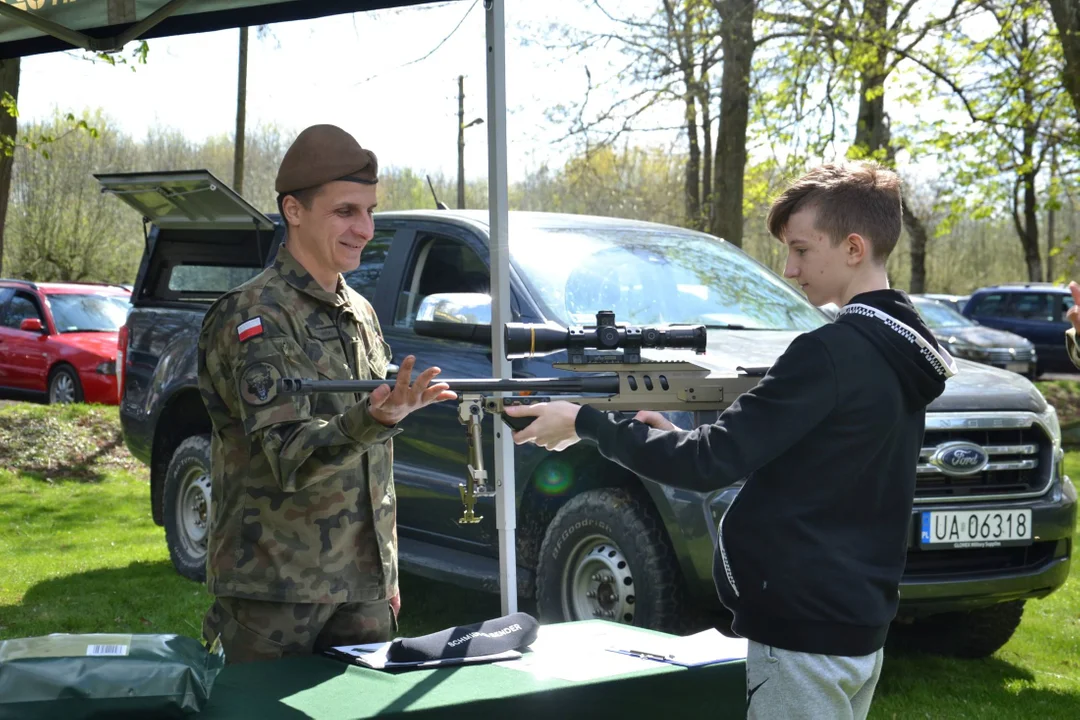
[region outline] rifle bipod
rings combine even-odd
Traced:
[[[466,428],[469,458],[468,462],[466,483],[459,484],[459,489],[465,510],[458,522],[462,524],[474,524],[482,520],[482,516],[475,515],[474,509],[477,497],[493,497],[496,493],[487,487],[487,473],[484,467],[482,437],[482,421],[484,417],[484,405],[485,397],[481,395],[464,394],[460,396],[458,411],[459,420]]]

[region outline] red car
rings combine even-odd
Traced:
[[[114,405],[119,402],[116,369],[118,332],[125,322],[130,303],[130,290],[114,285],[74,283],[37,283],[21,280],[0,279],[0,392],[14,392],[45,397],[49,403],[88,402]]]

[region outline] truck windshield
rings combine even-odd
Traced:
[[[703,324],[711,328],[798,331],[809,331],[826,323],[829,319],[780,277],[731,245],[707,236],[662,229],[573,227],[569,228],[530,228],[510,232],[511,256],[554,317],[550,318],[565,325],[594,325],[598,310],[614,310],[616,321],[639,325],[678,324]]]
[[[58,332],[62,333],[79,332],[116,332],[125,322],[130,304],[125,298],[91,294],[55,294],[49,296],[49,303]]]
[[[918,312],[928,327],[932,329],[939,329],[951,327],[971,327],[979,324],[964,316],[945,305],[935,301],[915,300],[914,304]]]

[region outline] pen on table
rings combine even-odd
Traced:
[[[628,654],[645,659],[660,661],[666,661],[674,657],[674,655],[661,655],[644,651],[640,651],[629,649],[622,651]]]

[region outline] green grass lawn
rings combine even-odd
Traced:
[[[58,409],[22,403],[0,406],[0,626],[0,639],[64,632],[178,633],[199,637],[202,617],[211,600],[202,585],[178,577],[169,561],[163,531],[151,521],[147,469],[129,457],[120,437],[115,408],[70,407]],[[964,661],[917,654],[888,653],[871,718],[1080,718],[1080,562],[1074,562],[1070,582],[1047,600],[1029,602],[1019,631],[1003,649],[987,660]],[[402,579],[402,634],[415,635],[499,615],[499,598],[407,576]],[[1073,478],[1080,477],[1080,451],[1067,455],[1067,469]]]
[[[130,457],[121,439],[115,407],[70,406],[58,409],[22,403],[0,406],[0,586],[0,639],[63,632],[175,633],[200,637],[202,618],[211,601],[204,586],[177,576],[169,559],[163,529],[152,523],[147,468]],[[445,628],[447,624],[473,622],[500,615],[499,597],[408,576],[402,578],[402,633],[421,634]]]

